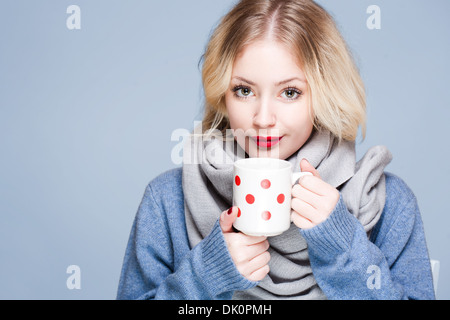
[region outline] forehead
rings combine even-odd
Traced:
[[[270,40],[264,40],[251,43],[243,48],[239,53],[236,58],[233,65],[232,75],[250,78],[256,81],[265,79],[277,82],[281,80],[296,77],[303,79],[305,79],[304,73],[296,56],[282,43]]]

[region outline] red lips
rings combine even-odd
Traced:
[[[282,138],[283,137],[277,137],[269,136],[265,137],[261,136],[254,136],[250,138],[252,138],[258,146],[258,147],[262,147],[267,148],[272,147],[279,143]]]

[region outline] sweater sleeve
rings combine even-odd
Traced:
[[[310,229],[300,231],[307,241],[312,269],[317,282],[325,294],[330,299],[377,299],[384,300],[417,299],[434,299],[434,295],[430,265],[421,218],[415,197],[411,199],[395,213],[392,223],[379,222],[386,231],[378,233],[378,238],[373,244],[368,238],[360,222],[348,211],[341,197],[332,214],[322,223]]]
[[[174,257],[175,243],[180,243],[179,239],[173,239],[180,235],[172,234],[167,224],[165,214],[153,196],[150,185],[146,191],[133,224],[124,260],[117,297],[119,299],[191,300],[196,299],[230,299],[235,290],[245,290],[258,284],[246,279],[238,272],[228,252],[218,220],[210,234],[191,250],[187,249],[182,259],[176,263]]]

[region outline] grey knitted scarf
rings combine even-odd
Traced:
[[[317,169],[323,180],[339,190],[348,209],[361,223],[368,234],[380,218],[385,203],[385,184],[384,169],[391,160],[391,155],[385,146],[371,147],[360,161],[356,162],[355,143],[346,141],[339,142],[327,131],[314,131],[310,138],[297,152],[287,159],[293,164],[294,171],[300,171],[300,162],[304,157]],[[193,139],[185,146],[182,179],[182,184],[185,201],[185,215],[189,240],[192,248],[209,234],[221,213],[232,206],[233,162],[246,156],[244,151],[233,141],[226,145],[234,144],[232,148],[225,147],[223,143],[216,139],[205,141],[198,137]],[[256,287],[249,290],[235,292],[233,299],[326,299],[314,278],[309,262],[307,244],[296,226],[292,224],[290,229],[278,236],[269,238],[271,259],[269,263],[270,272]]]

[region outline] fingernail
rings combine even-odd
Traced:
[[[228,209],[227,214],[230,215],[232,213],[233,207],[232,207]]]

